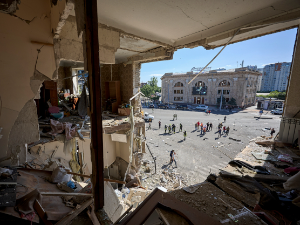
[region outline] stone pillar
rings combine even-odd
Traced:
[[[294,49],[292,64],[290,72],[289,80],[287,89],[286,93],[287,93],[286,97],[285,106],[283,117],[292,118],[295,116],[295,118],[300,118],[300,113],[298,113],[300,109],[300,100],[299,102],[300,90],[299,86],[300,82],[300,38],[299,27],[298,30],[297,37],[296,39]]]

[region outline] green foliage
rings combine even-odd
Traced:
[[[285,100],[286,94],[286,92],[273,91],[268,94],[270,95],[257,95],[257,97],[272,98],[276,98],[281,100]]]
[[[157,77],[154,77],[154,76],[150,78],[150,82],[149,80],[146,85],[145,85],[141,88],[141,92],[147,97],[151,97],[151,95],[156,93],[157,92],[161,92],[161,87],[158,87],[157,85],[158,81]],[[155,100],[157,100],[160,98],[158,97],[155,97],[151,99]]]
[[[236,99],[235,98],[231,98],[228,102],[229,105],[236,105]]]

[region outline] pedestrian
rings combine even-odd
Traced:
[[[187,134],[186,131],[183,132],[184,138],[185,141],[186,139]]]
[[[198,125],[199,124],[195,123],[195,130],[197,130]]]
[[[226,116],[224,116],[224,124],[226,121]]]
[[[207,124],[207,130],[209,130],[209,122],[207,122],[206,126]]]
[[[151,122],[147,123],[149,124],[148,129],[151,130]]]
[[[199,131],[200,122],[198,120],[197,125]]]
[[[172,150],[170,154],[171,158],[170,162],[171,166],[174,161],[175,163],[176,168],[177,167],[177,163],[175,159],[175,154],[176,154],[174,150]]]
[[[219,128],[218,131],[218,136],[220,139],[221,135],[221,128]]]
[[[176,119],[177,121],[177,114],[175,114]]]
[[[173,121],[175,121],[175,114],[173,114]]]
[[[275,132],[274,128],[272,128],[271,131],[270,135],[271,133],[271,137],[273,137],[273,135]]]
[[[203,127],[203,135],[204,133],[205,135],[206,131],[207,128],[205,124]]]
[[[169,126],[169,133],[171,133],[171,123]]]
[[[210,109],[209,112],[209,116],[211,112],[211,111]]]
[[[159,130],[161,127],[161,121],[159,121]]]
[[[213,126],[211,122],[210,124],[210,129],[211,131]]]
[[[165,126],[165,134],[167,131],[168,126],[166,124]]]
[[[226,129],[227,130],[226,134],[227,132],[227,136],[228,136],[230,129],[228,125]]]
[[[202,136],[203,132],[203,126],[200,126],[201,134]]]
[[[223,126],[223,134],[225,134],[226,130],[226,126]]]
[[[180,126],[179,131],[182,132],[182,124],[180,122]]]
[[[174,125],[173,130],[175,135],[176,130],[176,126],[177,125],[173,124]]]

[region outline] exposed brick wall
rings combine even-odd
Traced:
[[[133,96],[133,65],[131,64],[129,64],[125,66],[123,64],[119,64],[120,70],[121,95],[122,103],[129,103],[129,99]]]

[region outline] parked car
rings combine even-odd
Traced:
[[[200,105],[195,108],[195,109],[204,111],[208,109],[208,106],[204,105]]]
[[[150,103],[149,108],[155,108],[155,107],[152,103],[151,105]]]
[[[276,109],[270,112],[276,115],[279,114],[277,115],[281,115],[283,113],[283,109],[279,108]]]
[[[188,106],[186,105],[178,105],[177,104],[176,109],[182,109],[183,110],[188,109]]]
[[[165,109],[170,108],[168,106],[163,104],[159,104],[158,107],[159,108],[163,108]]]
[[[145,122],[146,121],[150,121],[154,120],[154,116],[149,114],[150,113],[145,112],[144,117]]]

